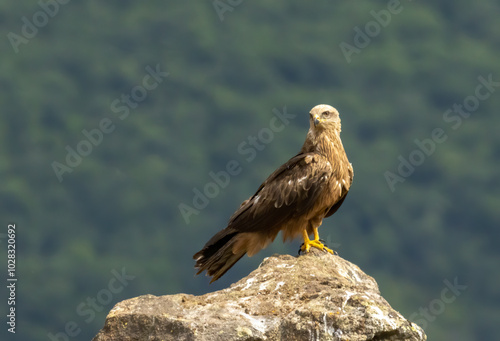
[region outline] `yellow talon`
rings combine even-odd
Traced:
[[[303,231],[303,235],[304,243],[301,247],[301,251],[306,253],[310,251],[310,247],[315,247],[321,250],[327,251],[328,252],[334,255],[334,251],[328,248],[322,243],[319,240],[319,235],[317,229],[318,228],[314,228],[314,239],[310,240],[306,230]]]

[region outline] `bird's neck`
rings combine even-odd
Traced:
[[[318,134],[315,134],[311,131],[309,131],[305,142],[301,150],[302,153],[317,153],[327,158],[328,159],[332,158],[329,162],[333,162],[343,155],[345,155],[345,151],[342,142],[340,138],[340,131],[335,131],[331,132],[323,131]]]

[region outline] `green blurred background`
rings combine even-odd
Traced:
[[[192,257],[272,171],[301,149],[308,126],[308,112],[314,105],[327,102],[340,110],[343,126],[342,139],[355,173],[350,195],[336,215],[324,221],[319,234],[345,258],[355,263],[378,281],[382,294],[395,309],[424,327],[430,340],[494,340],[500,319],[500,212],[500,115],[500,26],[498,1],[440,0],[431,4],[418,1],[207,1],[202,2],[126,1],[87,2],[44,0],[40,2],[3,2],[0,6],[1,48],[0,77],[0,175],[0,245],[2,274],[0,312],[7,315],[7,224],[17,223],[17,248],[16,335],[8,333],[4,316],[1,331],[10,340],[89,340],[97,333],[115,302],[145,294],[204,293],[224,288],[251,272],[265,257],[275,253],[297,254],[300,241],[283,245],[279,240],[253,258],[246,257],[211,287],[206,276],[195,277]],[[223,171],[230,160],[238,162],[242,171],[209,196],[206,204],[186,219],[179,210],[179,204],[193,206],[194,193],[213,181],[209,173]],[[269,138],[270,123],[277,111],[295,115],[283,129]],[[431,149],[430,139],[435,128],[447,137]],[[429,156],[422,153],[414,139],[425,142]],[[418,165],[411,172],[402,165],[410,161]],[[68,157],[68,149],[85,155]],[[104,124],[111,133],[96,132]],[[145,76],[158,69],[157,78]],[[456,281],[455,293],[447,287]],[[255,135],[259,144],[249,145]]]

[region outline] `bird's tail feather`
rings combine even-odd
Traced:
[[[276,233],[272,235],[248,232],[239,232],[232,230],[224,229],[211,238],[204,248],[193,256],[196,261],[195,268],[199,269],[198,274],[206,270],[208,275],[213,277],[210,283],[215,281],[223,275],[242,257],[246,254],[251,257],[264,248],[275,239]]]
[[[208,276],[212,276],[211,284],[223,275],[242,257],[246,254],[246,250],[239,248],[234,248],[238,241],[238,232],[229,233],[223,230],[224,234],[218,233],[206,244],[204,248],[193,256],[196,261],[195,267],[199,270],[197,275],[206,270]]]

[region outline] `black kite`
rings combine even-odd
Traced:
[[[198,274],[205,270],[212,278],[211,283],[219,278],[246,254],[251,257],[272,242],[281,230],[284,242],[302,236],[304,240],[301,250],[307,253],[312,246],[332,253],[334,252],[320,242],[317,230],[325,217],[329,217],[336,212],[343,202],[350,188],[353,178],[353,169],[348,160],[340,138],[341,124],[338,111],[329,105],[317,105],[310,112],[310,127],[301,151],[269,176],[252,197],[242,203],[240,207],[231,217],[226,228],[214,235],[201,250],[192,257],[197,261],[195,267],[199,269]],[[310,234],[314,234],[314,239],[309,239]]]

